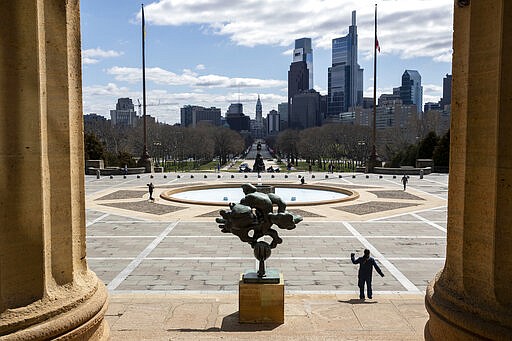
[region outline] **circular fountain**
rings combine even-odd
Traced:
[[[358,193],[354,191],[342,188],[331,186],[285,184],[258,185],[255,186],[262,188],[257,190],[267,193],[271,192],[276,194],[284,200],[287,206],[302,206],[319,205],[343,202],[353,200],[359,197]],[[218,206],[225,206],[231,202],[238,202],[244,197],[244,193],[240,187],[240,184],[217,184],[213,185],[191,186],[174,189],[164,192],[160,195],[163,199],[176,202],[191,204]]]

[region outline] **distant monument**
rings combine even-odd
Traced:
[[[253,172],[264,172],[265,170],[265,165],[262,157],[260,153],[257,153],[255,161],[253,167]]]

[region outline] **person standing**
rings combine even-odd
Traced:
[[[149,193],[149,199],[150,201],[154,201],[154,199],[152,195],[153,195],[154,186],[151,181],[151,183],[147,184]]]
[[[370,257],[370,251],[366,248],[362,257],[355,259],[355,253],[351,253],[351,260],[353,264],[359,264],[358,279],[358,286],[360,290],[360,299],[365,300],[364,288],[365,282],[367,289],[367,295],[369,299],[372,299],[372,279],[373,267],[382,278],[384,275],[379,267],[376,262],[374,258]]]
[[[408,181],[408,176],[404,174],[401,180],[401,181],[403,184],[403,189],[405,192],[406,188]]]

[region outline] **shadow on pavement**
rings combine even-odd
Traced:
[[[229,315],[228,315],[223,318],[221,328],[213,327],[205,329],[181,328],[168,330],[168,331],[191,332],[248,332],[269,331],[274,329],[281,325],[277,323],[239,323],[239,312],[235,312]]]
[[[348,300],[339,300],[337,301],[341,303],[354,304],[372,304],[379,303],[376,301],[370,301],[358,299],[352,299]]]

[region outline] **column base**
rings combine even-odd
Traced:
[[[512,332],[512,318],[510,309],[498,305],[490,307],[486,307],[476,302],[467,302],[470,300],[459,297],[454,293],[442,285],[440,272],[427,288],[425,299],[425,306],[430,316],[425,326],[424,333],[425,340],[481,340],[485,339],[494,340],[507,340],[511,338]]]
[[[12,340],[108,340],[109,334],[109,327],[104,318],[107,308],[108,293],[103,283],[99,281],[94,273],[89,272],[85,280],[86,286],[78,288],[69,286],[63,286],[51,292],[51,297],[45,298],[25,307],[14,309],[8,309],[0,315],[0,336]]]

